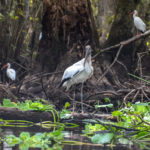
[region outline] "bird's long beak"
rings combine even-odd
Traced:
[[[2,70],[8,67],[8,64],[6,64],[0,69]]]
[[[91,54],[92,49],[90,47],[90,50],[86,51],[85,59],[84,64],[85,66],[85,62],[86,62],[88,58]]]

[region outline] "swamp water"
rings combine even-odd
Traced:
[[[82,131],[80,127],[76,127],[78,128],[70,129],[63,131],[63,136],[64,134],[65,141],[78,141],[84,144],[78,145],[78,144],[73,145],[72,143],[68,144],[64,144],[60,147],[55,149],[53,148],[51,149],[51,146],[47,147],[49,148],[44,148],[41,150],[76,150],[121,150],[142,150],[138,147],[140,146],[134,145],[131,146],[127,145],[122,145],[112,146],[112,148],[109,144],[109,146],[105,146],[101,145],[92,144],[90,139],[84,136],[82,136]],[[2,129],[0,133],[1,137],[5,137],[9,135],[14,135],[18,137],[19,136],[21,132],[29,132],[31,136],[37,133],[50,132],[50,130],[49,129],[45,129],[38,127],[19,128],[11,127],[2,127]],[[6,142],[2,141],[0,145],[0,150],[35,150],[39,150],[42,148],[20,148],[19,145],[11,146],[9,146]]]

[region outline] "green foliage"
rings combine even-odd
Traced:
[[[150,102],[146,103],[142,103],[138,102],[134,104],[128,103],[126,107],[112,112],[112,116],[116,117],[117,118],[117,122],[107,122],[101,121],[95,124],[96,125],[87,124],[85,127],[84,133],[89,137],[91,137],[92,142],[95,143],[101,144],[110,143],[114,142],[124,144],[122,143],[130,144],[134,142],[141,143],[142,143],[144,146],[146,143],[143,144],[143,141],[150,141]],[[127,135],[126,130],[131,130],[132,132],[128,134]],[[96,133],[99,132],[99,134]]]
[[[56,122],[56,118],[60,119],[59,118],[59,115],[57,111],[54,109],[52,105],[43,104],[39,101],[36,101],[32,102],[31,100],[27,100],[24,102],[19,102],[15,103],[10,101],[12,100],[8,99],[4,99],[3,101],[3,105],[0,106],[3,107],[1,106],[8,107],[14,107],[24,111],[30,110],[43,111],[47,111],[52,113],[54,120],[54,122]]]
[[[104,100],[106,103],[109,102],[110,102],[112,101],[108,98],[110,97],[105,97]]]
[[[85,128],[84,133],[87,135],[93,135],[94,133],[95,132],[105,130],[107,129],[102,125],[100,124],[91,125],[93,124],[88,124],[84,126],[86,127]]]
[[[21,139],[13,135],[9,135],[11,136],[6,137],[4,141],[9,145],[11,146],[15,146],[15,145],[20,143],[21,140],[19,140]]]
[[[64,137],[61,131],[62,131],[62,128],[61,128],[57,130],[52,132],[38,133],[32,136],[31,136],[29,132],[23,132],[18,136],[20,137],[13,136],[15,135],[10,135],[5,138],[4,139],[5,142],[10,146],[14,146],[18,144],[19,144],[19,149],[22,150],[28,150],[30,148],[41,148],[41,149],[60,150],[62,149],[62,142],[64,141]]]
[[[60,114],[60,118],[63,119],[67,119],[71,117],[71,111],[68,111],[67,108],[70,107],[70,103],[68,102],[66,102],[64,108],[64,110],[63,108]]]
[[[3,105],[1,106],[10,107],[15,107],[19,109],[24,111],[31,110],[46,111],[47,110],[54,109],[52,105],[49,105],[43,104],[39,101],[36,101],[32,102],[31,100],[27,100],[24,102],[19,102],[15,103],[10,101],[12,100],[8,99],[4,99],[3,101]]]
[[[114,134],[112,133],[105,133],[103,134],[95,134],[94,137],[93,135],[91,139],[93,143],[100,144],[112,143],[111,142],[112,138],[113,140]]]
[[[107,108],[105,107],[112,108],[113,108],[113,104],[107,104],[105,105],[95,105],[95,109],[102,108]]]

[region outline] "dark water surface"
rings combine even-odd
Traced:
[[[62,149],[65,150],[140,150],[140,149],[137,145],[130,147],[132,146],[124,146],[120,145],[112,147],[106,146],[96,146],[90,145],[91,141],[88,138],[81,135],[82,132],[80,128],[76,128],[74,129],[70,129],[63,132],[66,141],[78,141],[86,143],[89,143],[89,145],[64,145]],[[1,133],[0,131],[1,137],[12,134],[18,136],[19,136],[20,133],[24,131],[25,132],[30,132],[31,135],[34,135],[35,133],[44,132],[50,132],[50,130],[48,129],[43,129],[39,127],[23,128],[18,128],[4,127],[3,126],[2,131]],[[0,146],[0,150],[19,150],[18,146],[12,147],[8,146],[5,142],[2,142]],[[40,150],[40,148],[30,148],[30,150]]]

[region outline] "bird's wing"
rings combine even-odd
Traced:
[[[16,78],[16,71],[13,69],[8,69],[7,72],[7,76],[13,80],[17,79]]]
[[[84,62],[85,58],[84,58],[79,61],[73,64],[73,66],[78,66],[79,65],[80,66],[84,64]]]
[[[84,69],[83,65],[73,65],[69,67],[65,70],[65,71],[63,75],[62,80],[69,78],[67,79],[69,79],[76,75],[80,72],[84,70]]]
[[[140,17],[136,17],[134,20],[134,23],[137,29],[143,32],[145,32],[146,28],[146,25]]]

